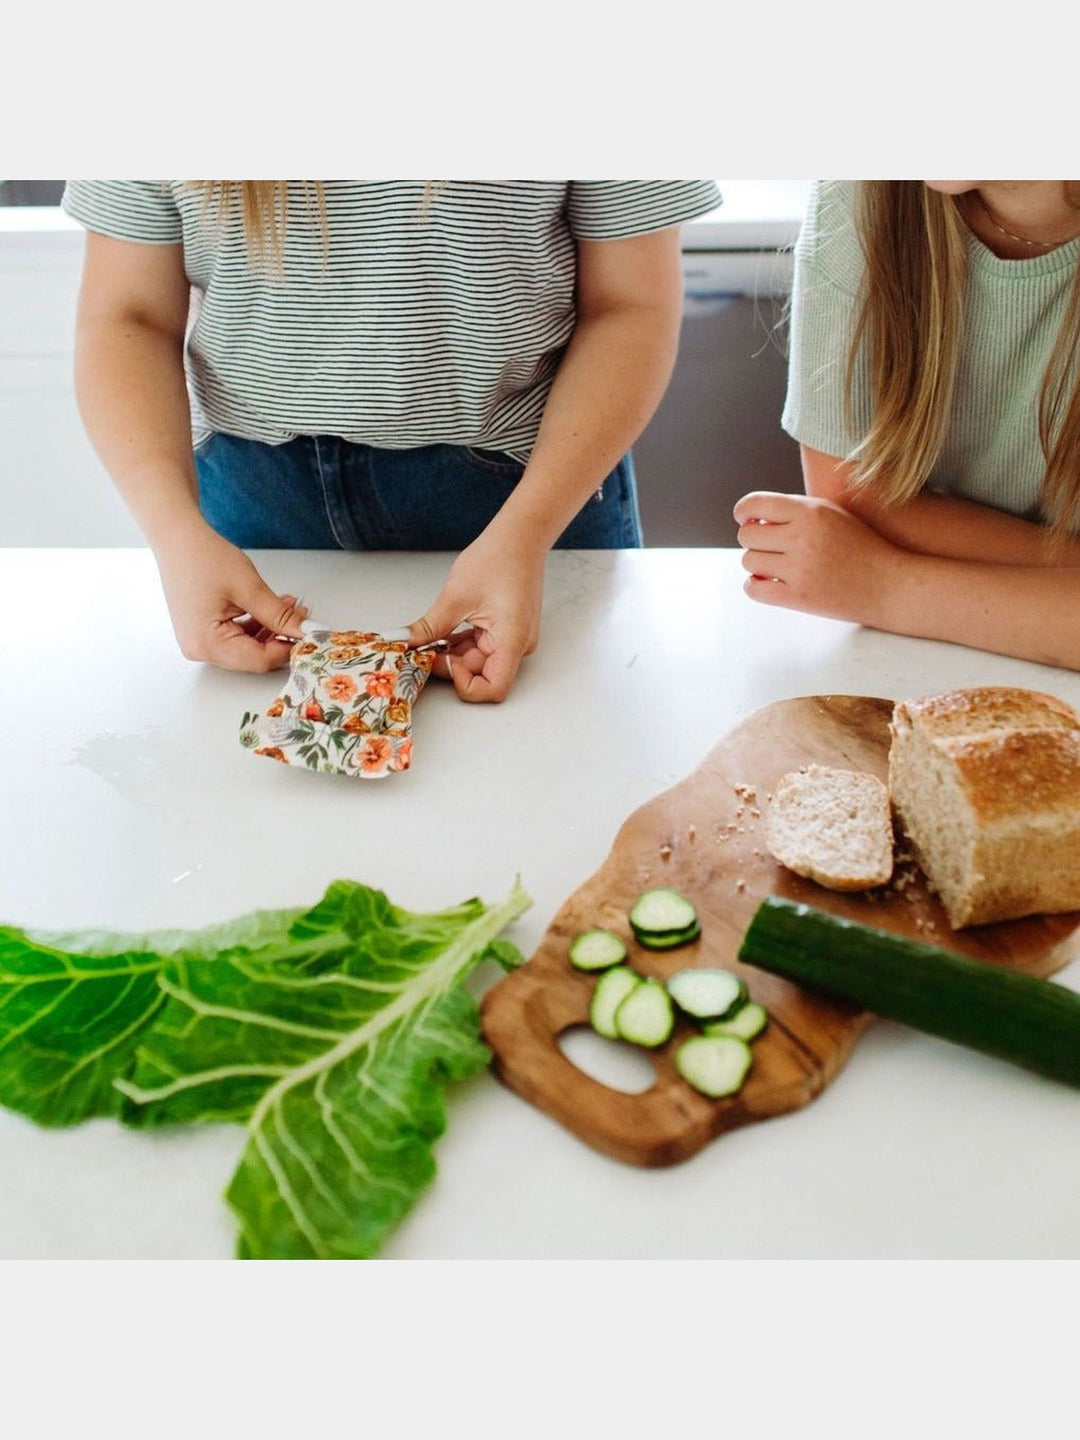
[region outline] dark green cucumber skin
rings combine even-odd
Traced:
[[[675,932],[655,932],[641,931],[631,926],[636,940],[644,948],[656,951],[675,949],[693,942],[700,938],[702,931],[701,922],[695,922],[687,930]]]
[[[888,1019],[1016,1064],[1041,1075],[1080,1088],[1080,996],[1065,987],[841,918],[771,895],[760,904],[744,936],[737,959]]]

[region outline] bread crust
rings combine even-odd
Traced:
[[[889,775],[890,797],[898,820],[931,886],[938,892],[954,929],[1039,913],[1080,910],[1080,716],[1065,702],[1049,694],[1012,687],[978,687],[898,702],[893,711]]]
[[[930,735],[976,734],[999,729],[1051,729],[1059,727],[1076,728],[1080,725],[1080,718],[1072,707],[1058,697],[1045,693],[1013,687],[973,687],[897,702],[894,713],[922,726]]]

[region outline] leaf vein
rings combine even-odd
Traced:
[[[200,1000],[188,990],[171,982],[165,975],[160,980],[162,989],[173,998],[177,999],[198,1015],[209,1018],[228,1019],[257,1028],[269,1029],[317,1040],[330,1041],[340,1041],[343,1032],[299,1024],[260,1012],[241,1010]]]
[[[242,1076],[254,1076],[281,1077],[289,1073],[288,1066],[248,1065],[232,1065],[186,1074],[167,1085],[148,1090],[122,1077],[114,1080],[115,1086],[131,1099],[142,1105],[193,1088],[220,1080]]]
[[[306,1213],[289,1183],[287,1176],[279,1164],[271,1146],[260,1129],[253,1133],[253,1140],[286,1206],[292,1215],[297,1226],[319,1258],[329,1258],[330,1253],[324,1245],[318,1229],[312,1226]]]

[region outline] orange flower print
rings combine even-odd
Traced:
[[[385,670],[380,670],[371,673],[366,677],[365,686],[368,694],[374,697],[389,699],[393,694],[396,676],[392,672]]]
[[[364,773],[371,775],[383,774],[390,766],[393,759],[393,748],[389,741],[380,736],[370,736],[363,741],[356,754],[355,762]]]
[[[358,689],[357,682],[350,675],[333,675],[325,683],[326,694],[332,699],[338,702],[345,702],[353,698]]]
[[[342,630],[311,633],[293,647],[289,685],[261,714],[244,714],[239,739],[244,748],[282,763],[360,778],[379,778],[412,768],[411,720],[413,707],[436,660],[433,651],[411,652],[404,641],[388,640],[370,631]],[[326,738],[328,744],[297,746],[297,742],[317,734]]]

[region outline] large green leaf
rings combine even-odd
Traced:
[[[224,1120],[246,1123],[250,1139],[226,1195],[240,1222],[238,1253],[244,1257],[357,1258],[374,1255],[388,1230],[409,1210],[436,1170],[431,1146],[445,1127],[444,1086],[484,1067],[491,1056],[480,1038],[478,1006],[464,981],[485,958],[507,969],[523,958],[499,933],[532,902],[517,881],[504,902],[491,908],[476,898],[446,911],[422,914],[394,907],[382,892],[340,880],[313,909],[260,911],[197,931],[162,931],[139,935],[84,931],[47,933],[0,927],[0,1102],[44,1125],[65,1125],[112,1113],[135,1127]]]
[[[182,950],[191,955],[213,955],[224,945],[259,944],[283,936],[302,911],[258,912],[198,931],[166,931],[127,935],[93,931],[39,932],[0,926],[0,1103],[46,1126],[70,1125],[94,1116],[116,1113],[119,1098],[112,1081],[130,1068],[139,1038],[166,1000],[157,978],[168,957]]]
[[[226,1195],[240,1222],[239,1254],[259,1258],[357,1258],[375,1254],[387,1231],[409,1210],[436,1170],[431,1146],[445,1126],[444,1086],[484,1068],[491,1055],[480,1040],[478,1006],[463,981],[486,957],[504,965],[522,957],[497,936],[531,901],[518,883],[503,903],[489,908],[477,899],[433,915],[394,908],[381,893],[341,881],[291,927],[285,945],[230,948],[211,961],[176,953],[157,978],[168,1000],[138,1046],[133,1073],[115,1082],[128,1101],[121,1112],[128,1124],[155,1125],[192,1121],[245,1120],[250,1139]]]

